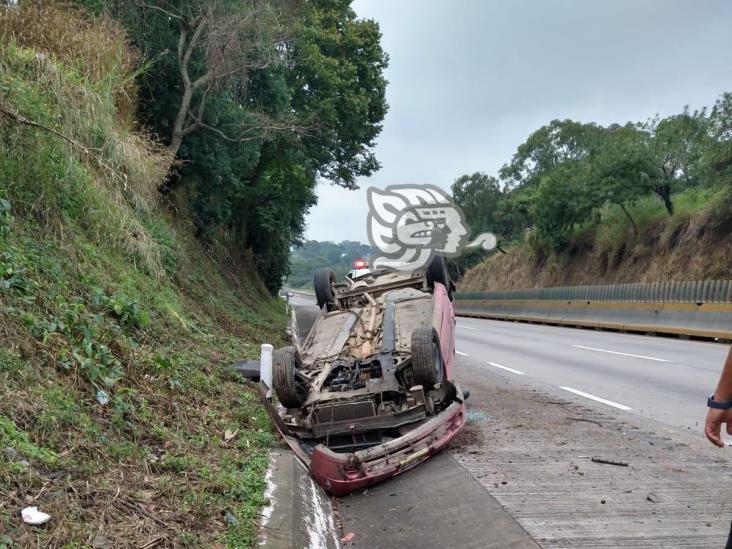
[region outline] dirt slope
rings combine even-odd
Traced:
[[[501,289],[562,286],[613,283],[623,283],[732,278],[732,217],[727,214],[728,203],[725,202],[684,220],[662,220],[642,228],[637,235],[629,230],[623,232],[618,239],[609,242],[599,237],[602,229],[588,232],[575,238],[567,250],[559,254],[548,254],[536,251],[526,244],[510,247],[505,254],[497,253],[467,272],[458,285],[459,291],[487,291]],[[614,227],[606,227],[611,234]]]

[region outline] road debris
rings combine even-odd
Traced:
[[[660,503],[661,499],[655,493],[651,492],[647,494],[647,501],[649,501],[653,503]]]
[[[591,460],[592,462],[600,464],[604,464],[622,467],[627,467],[630,465],[626,462],[618,461],[614,460],[606,459],[598,457],[592,457]]]
[[[467,422],[472,423],[481,423],[489,421],[490,417],[485,414],[484,412],[476,410],[472,410],[467,412],[465,416]]]
[[[96,399],[99,404],[103,406],[105,406],[109,403],[110,399],[109,395],[106,391],[102,390],[98,390],[96,394]]]
[[[50,515],[43,512],[39,511],[37,507],[33,506],[24,508],[21,512],[22,519],[24,523],[31,525],[37,526],[42,525],[49,521],[51,517]]]
[[[341,540],[340,541],[344,543],[347,543],[353,540],[355,536],[355,533],[351,532],[348,533],[339,539]]]

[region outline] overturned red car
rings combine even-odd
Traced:
[[[425,270],[410,272],[356,270],[339,284],[329,268],[317,271],[314,282],[318,308],[313,315],[296,307],[292,309],[293,346],[275,350],[273,360],[273,386],[278,403],[264,401],[281,434],[318,482],[331,494],[342,495],[401,473],[419,464],[444,447],[464,425],[464,394],[453,381],[454,338],[455,320],[451,299],[452,287],[444,259],[437,255]]]

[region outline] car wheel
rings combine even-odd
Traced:
[[[444,378],[444,367],[437,333],[435,329],[426,327],[416,329],[412,332],[411,341],[412,364],[415,383],[424,387],[425,393],[436,384],[442,382]]]
[[[298,379],[296,375],[297,371],[302,365],[299,354],[296,348],[292,346],[276,350],[273,354],[273,388],[281,404],[287,408],[298,408],[305,402],[307,395],[306,385]]]
[[[427,268],[427,277],[428,283],[431,289],[434,289],[435,283],[440,283],[444,285],[448,293],[448,295],[452,300],[452,287],[446,261],[444,257],[436,254],[431,260]]]
[[[314,285],[317,303],[319,308],[326,306],[329,311],[335,309],[335,292],[334,288],[336,281],[335,272],[329,268],[323,268],[315,272],[314,277]]]

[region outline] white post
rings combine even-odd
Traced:
[[[266,396],[268,399],[272,397],[272,379],[273,349],[273,345],[265,343],[261,345],[260,366],[260,380],[265,383],[268,389]]]

